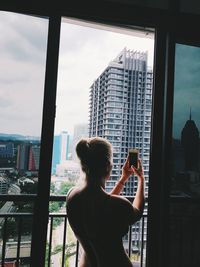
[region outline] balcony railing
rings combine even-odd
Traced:
[[[31,232],[29,240],[24,240],[22,233],[24,220],[31,219],[34,215],[31,213],[0,213],[0,227],[1,232],[0,243],[0,267],[15,266],[23,266],[27,267],[30,266],[31,238]],[[78,267],[79,256],[81,252],[81,248],[78,241],[76,240],[70,243],[67,239],[67,233],[69,226],[65,209],[58,213],[49,213],[49,220],[46,253],[46,262],[45,267],[58,267],[60,266],[65,267],[66,261],[71,260],[69,267]],[[129,227],[128,235],[124,239],[124,245],[128,255],[135,266],[141,267],[145,266],[146,236],[147,215],[143,215],[140,221]],[[15,218],[16,226],[16,231],[15,238],[12,239],[8,238],[9,230],[9,222]],[[66,198],[63,196],[51,196],[49,201],[56,202],[64,202]],[[60,241],[56,245],[55,236],[58,238],[58,233],[61,233]],[[56,229],[59,228],[59,232],[55,233]],[[54,226],[56,221],[56,227]]]

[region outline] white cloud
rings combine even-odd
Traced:
[[[44,84],[46,57],[47,31],[47,20],[30,16],[23,15],[7,12],[0,12],[0,28],[1,32],[0,41],[0,55],[1,59],[0,72],[0,126],[1,124],[0,132],[5,133],[12,133],[30,135],[40,135],[41,131],[42,106],[43,102]]]

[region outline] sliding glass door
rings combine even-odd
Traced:
[[[170,193],[170,198],[169,231],[170,235],[169,244],[169,252],[170,266],[199,266],[200,259],[199,250],[199,244],[200,234],[199,230],[200,218],[200,134],[199,136],[200,125],[200,48],[182,43],[176,43],[175,50],[174,94],[173,111],[172,151],[170,159],[171,173],[170,178],[171,182]]]

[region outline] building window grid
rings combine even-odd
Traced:
[[[127,147],[127,143],[122,141],[122,135],[126,140],[130,139],[130,135],[138,130],[141,137],[138,141],[136,138],[131,138],[130,146],[136,146],[140,149],[140,153],[142,157],[146,157],[150,152],[146,150],[143,154],[143,147],[149,147],[149,141],[151,140],[143,137],[149,137],[150,133],[150,127],[145,129],[145,126],[150,125],[150,116],[143,118],[142,111],[146,109],[145,100],[147,100],[148,108],[149,110],[151,106],[150,99],[146,99],[145,94],[146,87],[143,81],[148,75],[144,72],[143,74],[137,70],[133,72],[128,71],[129,75],[127,77],[127,70],[120,70],[119,73],[124,75],[124,82],[122,87],[122,80],[120,83],[120,88],[117,83],[117,79],[112,79],[113,85],[102,85],[99,87],[98,94],[100,93],[99,91],[104,87],[105,96],[113,96],[113,98],[108,98],[106,101],[108,104],[106,108],[102,103],[99,107],[99,112],[103,113],[103,121],[101,116],[98,118],[99,122],[99,129],[103,129],[104,126],[107,129],[113,129],[109,132],[103,131],[98,131],[104,133],[104,136],[108,138],[112,142],[116,145],[115,151],[121,151],[124,153],[116,153],[113,158],[113,163],[115,160],[118,164],[120,161],[122,165],[124,160],[127,155],[128,150]],[[115,102],[120,101],[121,97],[123,103],[128,101],[128,104],[132,102],[133,108],[128,107],[124,105],[121,110],[112,107],[111,101]],[[113,178],[117,179],[120,171],[121,165],[114,165],[114,172]],[[121,137],[115,126],[124,124],[124,127],[121,127]],[[136,118],[137,115],[139,120],[136,120],[136,123],[130,123],[130,118]],[[109,118],[119,118],[114,124],[114,121],[105,121]],[[107,69],[108,73],[114,71],[115,73],[115,69],[111,70],[111,69]],[[149,165],[144,164],[145,170],[147,169]],[[121,116],[122,112],[124,114],[128,114],[130,115]],[[111,76],[112,78],[116,78],[118,76]],[[139,94],[137,94],[137,89],[139,90]],[[146,177],[148,174],[146,171],[145,173]],[[129,85],[127,88],[127,80]],[[117,132],[118,136],[113,132]],[[132,76],[134,72],[135,76]],[[128,191],[131,192],[130,188]],[[104,100],[102,97],[102,102]]]

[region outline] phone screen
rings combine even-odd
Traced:
[[[138,168],[138,150],[136,149],[130,149],[129,152],[129,166],[133,165],[135,168]]]

